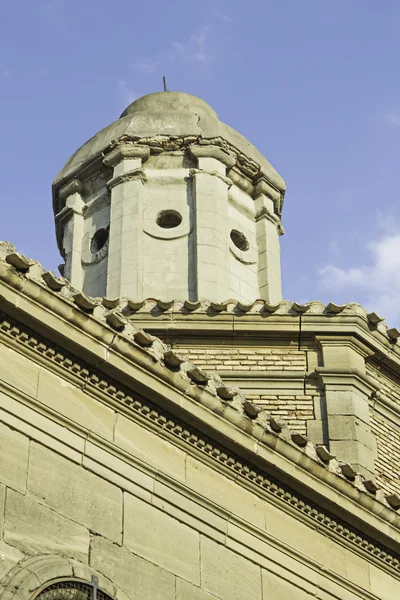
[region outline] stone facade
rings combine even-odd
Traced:
[[[355,480],[331,456],[321,453],[303,436],[277,429],[277,422],[251,413],[244,398],[212,377],[201,383],[201,375],[186,361],[176,368],[178,354],[125,320],[119,326],[104,306],[83,307],[82,297],[65,285],[57,293],[48,288],[58,282],[32,264],[27,275],[6,262],[0,261],[2,312],[0,328],[2,359],[0,363],[2,460],[0,469],[2,514],[2,596],[22,599],[59,578],[88,582],[96,574],[102,589],[115,598],[214,598],[224,600],[267,597],[282,598],[396,598],[400,568],[397,546],[398,517],[384,497],[368,492],[358,475]],[[17,254],[6,255],[11,264],[19,264]],[[329,500],[329,511],[322,505]]]
[[[52,274],[5,242],[0,244],[0,600],[267,600],[398,600],[400,585],[400,332],[356,304],[291,303],[280,299],[279,237],[284,184],[277,173],[249,142],[222,122],[205,102],[184,94],[164,93],[138,99],[120,118],[77,151],[54,182],[54,207],[59,245],[65,259],[64,278]]]

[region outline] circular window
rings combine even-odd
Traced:
[[[182,221],[182,217],[180,213],[176,211],[172,210],[164,210],[159,212],[156,221],[157,225],[162,228],[167,229],[171,229],[176,227],[180,225]]]
[[[109,229],[101,228],[96,231],[91,241],[90,248],[91,252],[94,254],[100,251],[105,245],[108,240],[109,236]]]
[[[238,249],[242,251],[246,251],[249,250],[249,243],[245,235],[241,232],[237,230],[233,229],[230,234],[230,237],[233,243]]]

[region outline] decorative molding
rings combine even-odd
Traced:
[[[162,432],[179,438],[180,442],[207,456],[211,460],[227,468],[240,480],[248,482],[294,509],[312,521],[318,529],[325,529],[326,533],[331,532],[343,540],[355,545],[360,549],[400,573],[400,556],[322,508],[308,499],[246,461],[202,434],[146,400],[131,395],[129,391],[110,378],[105,378],[102,373],[86,364],[22,326],[5,315],[0,314],[0,331],[5,335],[69,372],[82,381],[87,392],[91,390],[107,395],[115,406],[119,404],[148,422]]]
[[[228,168],[230,168],[236,164],[236,156],[229,151],[224,149],[219,146],[209,144],[207,145],[191,145],[189,148],[190,152],[196,159],[201,158],[213,158],[224,164]]]
[[[120,144],[113,148],[109,152],[105,154],[103,160],[103,164],[110,167],[113,167],[123,160],[126,159],[140,158],[143,161],[147,160],[150,154],[150,150],[148,146],[134,144],[131,142],[120,143]]]
[[[278,217],[266,207],[264,206],[256,213],[255,217],[256,221],[258,221],[264,218],[265,218],[271,222],[277,227],[279,235],[283,235],[285,232],[280,220],[280,218]]]
[[[141,181],[142,184],[144,184],[148,181],[144,169],[135,169],[133,170],[122,174],[112,178],[111,180],[107,182],[107,186],[109,190],[110,190],[119,185],[127,182],[136,181]]]
[[[222,175],[216,171],[212,171],[201,169],[194,168],[190,168],[189,171],[189,177],[193,177],[198,174],[205,174],[207,175],[216,177],[225,183],[228,187],[229,189],[233,184],[233,183],[231,179]]]
[[[59,193],[59,198],[61,202],[66,199],[70,196],[76,193],[82,194],[83,187],[82,182],[78,179],[73,179],[60,188]]]

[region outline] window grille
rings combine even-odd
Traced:
[[[32,600],[112,600],[111,597],[98,587],[98,582],[97,577],[93,576],[91,582],[86,582],[74,580],[58,580],[43,588],[36,594]]]

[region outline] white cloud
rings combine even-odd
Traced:
[[[340,291],[350,295],[356,291],[365,298],[364,304],[367,309],[382,314],[390,324],[394,321],[400,322],[400,233],[394,232],[392,227],[386,231],[375,240],[366,245],[366,258],[365,263],[345,270],[330,264],[319,270],[320,284],[332,293]],[[393,220],[388,220],[392,226]]]
[[[152,73],[157,69],[159,62],[158,60],[153,60],[148,58],[142,57],[138,57],[135,61],[134,67],[138,70],[151,74]]]
[[[211,29],[211,25],[206,25],[196,34],[191,36],[189,45],[192,58],[197,61],[205,65],[213,60],[212,55],[207,51],[208,45],[209,47],[208,40],[209,34]]]
[[[118,79],[117,82],[119,93],[122,99],[126,106],[128,105],[136,99],[137,99],[138,95],[134,89],[130,85],[127,80],[123,79]]]
[[[400,126],[400,114],[394,113],[387,113],[385,116],[385,121],[388,125],[396,127]]]

